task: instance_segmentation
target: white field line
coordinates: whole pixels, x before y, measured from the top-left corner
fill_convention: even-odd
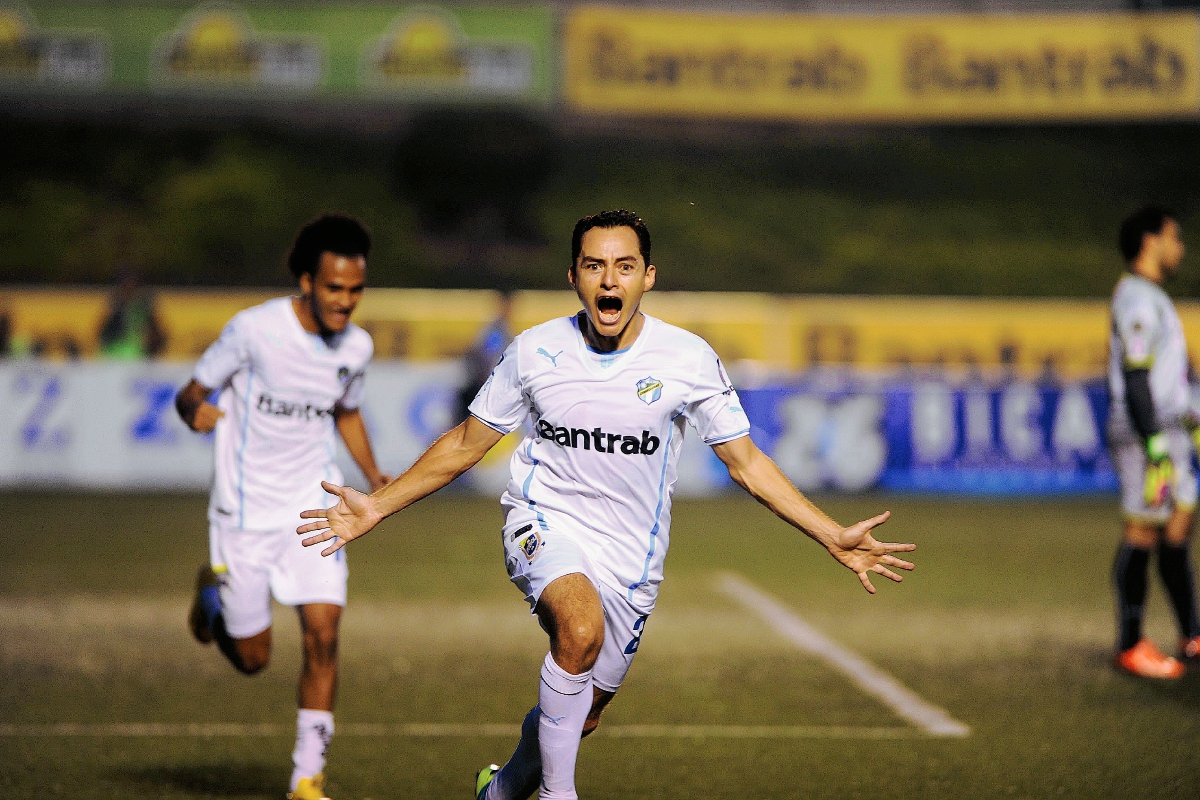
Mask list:
[[[898,727],[689,725],[614,725],[600,727],[594,735],[607,738],[630,739],[903,739],[923,735],[910,728]],[[202,723],[123,723],[105,724],[55,723],[51,724],[0,724],[0,737],[162,738],[173,737],[245,737],[262,738],[295,736],[294,726],[278,724]],[[483,737],[520,738],[520,724],[397,724],[343,723],[336,726],[338,736],[365,737],[464,738]]]
[[[762,618],[781,635],[800,649],[820,658],[843,674],[867,693],[875,697],[894,711],[930,735],[941,737],[965,737],[971,732],[968,726],[954,719],[944,710],[925,701],[891,676],[848,649],[826,637],[778,601],[736,574],[724,573],[718,579],[718,588],[734,600]]]

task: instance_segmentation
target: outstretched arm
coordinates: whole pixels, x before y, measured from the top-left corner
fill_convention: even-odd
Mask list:
[[[888,567],[912,571],[914,565],[891,554],[915,550],[916,544],[878,542],[870,532],[889,518],[890,511],[844,528],[827,516],[796,489],[773,461],[756,446],[748,435],[714,446],[714,451],[727,467],[733,480],[782,519],[823,545],[835,559],[855,572],[868,593],[876,593],[868,574],[873,572],[898,582],[903,578]]]
[[[445,486],[480,460],[505,435],[480,422],[475,416],[469,416],[464,422],[442,436],[407,470],[393,481],[370,495],[365,495],[353,489],[322,482],[325,490],[340,497],[338,503],[329,509],[306,510],[299,515],[303,518],[316,520],[298,527],[297,534],[315,533],[302,541],[305,547],[332,540],[332,544],[321,551],[324,556],[331,555],[350,541],[367,533],[385,518]]]
[[[377,465],[363,418],[360,410],[337,407],[334,414],[337,429],[346,446],[348,451],[365,476],[372,491],[380,489],[387,485],[391,479],[380,471]]]

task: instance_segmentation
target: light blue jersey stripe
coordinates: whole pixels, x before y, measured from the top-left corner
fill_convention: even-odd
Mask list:
[[[650,532],[650,539],[643,573],[639,581],[628,587],[628,600],[633,603],[633,594],[636,589],[647,582],[651,560],[656,550],[657,537],[661,521],[661,515],[665,499],[665,476],[670,457],[670,445],[674,430],[673,420],[668,429],[667,439],[663,446],[664,459],[660,476],[660,481],[658,491],[658,502],[655,514],[655,522]]]
[[[534,463],[522,486],[522,490],[523,498],[527,501],[529,509],[535,513],[540,529],[544,531],[548,529],[548,525],[545,520],[544,515],[537,509],[536,504],[529,496],[529,491],[535,470],[540,463],[536,458],[532,456],[532,447],[533,443],[532,441],[527,444],[526,454],[529,459]]]
[[[245,529],[245,497],[244,489],[245,467],[245,451],[247,446],[251,405],[253,374],[253,366],[251,365],[248,371],[244,415],[241,441],[238,452],[238,489],[239,511],[239,528]]]

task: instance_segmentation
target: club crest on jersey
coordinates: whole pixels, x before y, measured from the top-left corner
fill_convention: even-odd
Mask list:
[[[636,389],[639,399],[648,405],[653,403],[661,398],[663,386],[662,382],[652,377],[647,377],[637,382]]]
[[[528,561],[532,562],[541,548],[543,542],[537,531],[533,531],[523,538],[518,541],[517,543]]]

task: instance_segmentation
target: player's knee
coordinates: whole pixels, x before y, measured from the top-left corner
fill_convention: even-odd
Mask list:
[[[304,634],[304,647],[306,655],[310,661],[321,663],[331,663],[336,660],[338,647],[338,632],[336,627],[330,626],[307,629]]]
[[[567,626],[565,631],[559,633],[566,633],[565,639],[566,649],[582,669],[576,671],[585,671],[591,668],[600,653],[604,638],[604,628],[602,622],[598,624],[589,620],[578,620]]]
[[[239,672],[246,675],[253,675],[263,670],[269,664],[270,656],[269,652],[253,650],[245,652],[239,650],[230,654],[230,661]]]

